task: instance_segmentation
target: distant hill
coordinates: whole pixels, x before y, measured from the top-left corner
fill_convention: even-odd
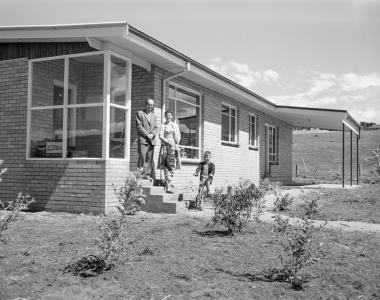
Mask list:
[[[302,177],[315,178],[325,180],[331,180],[335,178],[337,180],[341,173],[342,163],[342,132],[319,132],[312,134],[301,134],[293,135],[293,175],[295,175],[295,166],[298,165],[298,174]],[[359,162],[363,167],[363,175],[370,176],[375,176],[370,172],[374,170],[373,164],[365,160],[371,157],[371,150],[380,148],[380,130],[371,130],[369,131],[362,131],[361,138],[359,141]],[[346,131],[345,138],[345,177],[348,181],[350,174],[350,134]],[[353,178],[356,179],[356,135],[353,133]]]

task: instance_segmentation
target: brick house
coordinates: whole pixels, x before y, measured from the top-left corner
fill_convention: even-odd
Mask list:
[[[146,99],[151,98],[155,100],[155,113],[161,121],[165,109],[172,110],[182,135],[181,148],[183,167],[175,175],[176,186],[195,185],[198,180],[191,176],[204,150],[210,150],[216,166],[215,186],[233,183],[243,176],[257,182],[265,175],[288,184],[292,178],[292,126],[303,126],[339,130],[345,126],[358,133],[360,125],[344,110],[314,109],[276,105],[149,36],[124,22],[49,26],[0,27],[0,159],[4,160],[9,170],[0,186],[0,198],[4,200],[13,199],[18,191],[24,190],[35,196],[37,209],[56,211],[92,212],[100,213],[111,210],[115,202],[111,185],[120,183],[128,173],[137,167],[137,143],[134,117],[136,112],[144,108]],[[157,163],[159,143],[154,154]]]

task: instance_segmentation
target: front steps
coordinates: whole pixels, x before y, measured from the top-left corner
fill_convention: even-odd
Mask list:
[[[142,186],[144,194],[146,195],[145,202],[141,210],[146,212],[155,213],[162,213],[175,214],[181,212],[188,212],[184,201],[182,201],[183,195],[176,192],[173,194],[167,194],[162,186],[153,186],[153,183],[149,180],[144,179],[142,182]]]

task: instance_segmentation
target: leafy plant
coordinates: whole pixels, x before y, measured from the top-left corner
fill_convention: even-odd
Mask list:
[[[98,250],[97,256],[103,259],[107,264],[107,265],[111,264],[114,260],[118,259],[121,254],[125,249],[126,240],[125,233],[126,226],[125,225],[125,218],[115,219],[105,216],[93,217],[95,225],[96,224],[98,231],[100,235],[95,238],[95,244]]]
[[[0,183],[2,180],[2,175],[6,173],[7,172],[7,168],[6,167],[2,167],[4,163],[4,161],[2,160],[0,160]]]
[[[17,197],[14,201],[9,201],[11,202],[4,203],[0,200],[0,243],[4,243],[7,241],[3,237],[4,233],[8,228],[9,224],[16,221],[21,211],[28,209],[29,205],[35,201],[29,194],[25,194],[19,193]]]
[[[104,271],[111,269],[122,254],[126,251],[127,241],[127,230],[126,221],[128,216],[133,215],[138,211],[145,202],[145,196],[141,184],[141,172],[137,171],[125,179],[124,184],[119,187],[113,186],[115,193],[120,205],[117,207],[120,214],[119,216],[102,216],[92,217],[97,229],[98,236],[94,240],[97,250],[96,254],[87,255],[76,261],[70,264],[65,268],[65,272],[69,272],[84,277],[89,277],[96,276]]]
[[[371,151],[372,155],[368,160],[371,160],[369,161],[373,162],[375,169],[379,177],[380,175],[380,149],[379,147]]]
[[[30,204],[34,202],[34,200],[29,194],[25,194],[19,193],[16,199],[12,201],[5,203],[0,200],[0,243],[5,243],[6,241],[3,236],[5,231],[8,229],[9,224],[16,221],[19,216],[20,212],[28,208]],[[2,180],[2,176],[7,172],[7,168],[3,167],[4,161],[0,159],[0,183]]]
[[[127,177],[123,185],[119,186],[112,185],[116,196],[119,202],[120,206],[117,207],[122,216],[129,215],[133,215],[140,210],[145,203],[145,197],[146,197],[143,193],[142,184],[141,186],[142,172],[138,170],[131,175]]]
[[[288,210],[289,206],[291,206],[292,205],[294,201],[294,197],[293,197],[288,193],[284,194],[283,195],[279,189],[274,192],[275,198],[274,204],[277,211],[283,211]]]
[[[260,180],[260,189],[266,194],[272,193],[277,190],[279,189],[279,182],[273,181],[272,181],[268,178],[266,177]]]
[[[228,231],[232,234],[236,232],[241,232],[248,224],[251,219],[252,219],[259,223],[259,216],[262,214],[265,203],[264,196],[266,191],[258,187],[253,183],[243,178],[238,184],[231,186],[226,189],[222,188],[216,189],[214,194],[212,197],[214,204],[214,215],[212,221],[215,224],[220,224],[226,227]]]
[[[320,200],[321,192],[318,193],[317,197],[310,197],[302,191],[301,198],[303,200],[302,211],[298,219],[293,223],[289,222],[289,218],[282,218],[280,215],[276,216],[273,228],[273,232],[277,243],[281,248],[280,259],[282,266],[282,271],[294,289],[302,289],[303,282],[306,282],[309,276],[307,269],[309,266],[318,261],[323,257],[323,243],[318,243],[315,236],[315,232],[321,228],[314,225],[315,219],[318,215],[318,200]]]

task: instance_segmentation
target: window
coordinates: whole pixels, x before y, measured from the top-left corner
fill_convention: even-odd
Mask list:
[[[174,84],[169,84],[169,98],[167,102],[167,110],[173,111],[173,116],[179,128],[181,135],[181,139],[180,143],[181,149],[181,157],[185,159],[200,159],[200,95],[197,93]]]
[[[28,145],[27,158],[105,158],[107,152],[111,158],[125,158],[125,135],[127,104],[127,61],[115,57],[110,54],[99,53],[93,54],[67,55],[56,58],[46,58],[31,60],[31,88],[29,101],[28,124]],[[105,57],[110,63],[110,70],[106,73],[104,67]],[[108,90],[104,88],[105,76],[109,76]],[[104,142],[109,144],[109,152],[105,151]],[[110,103],[105,103],[104,98],[109,94]],[[110,115],[104,119],[105,108]],[[109,130],[109,139],[105,140],[108,128]]]
[[[109,147],[109,158],[126,158],[126,138],[125,131],[126,133],[127,107],[127,62],[114,56],[111,56],[110,93],[110,126],[109,130],[110,134]]]
[[[255,115],[251,114],[249,114],[249,143],[250,147],[255,147],[255,149],[258,145],[257,144],[257,120]]]
[[[273,126],[269,125],[268,128],[268,147],[269,163],[270,163],[274,164],[278,162],[278,137],[277,128]]]
[[[222,110],[221,127],[221,131],[222,141],[228,142],[231,143],[237,143],[237,112],[235,107],[229,106],[225,104],[222,104]]]

